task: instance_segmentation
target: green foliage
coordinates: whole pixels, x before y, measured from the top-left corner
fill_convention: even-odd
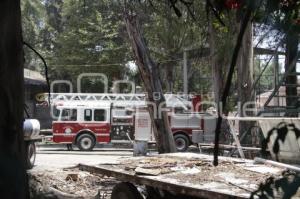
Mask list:
[[[111,86],[113,79],[122,79],[125,71],[129,69],[125,66],[129,59],[128,45],[125,39],[124,28],[120,13],[120,6],[118,2],[105,0],[87,0],[85,1],[71,0],[64,1],[60,0],[46,0],[42,3],[37,0],[31,1],[25,0],[22,6],[24,34],[25,40],[45,56],[49,66],[49,73],[51,81],[60,79],[71,80],[76,86],[76,78],[82,73],[105,73],[109,78]],[[25,51],[28,62],[36,59],[30,51]],[[90,91],[97,90],[94,85],[86,83],[85,88]],[[41,67],[39,64],[33,63],[35,69]]]
[[[268,64],[268,65],[261,77],[258,84],[257,85],[257,94],[259,94],[270,90],[274,88],[274,78],[275,72],[274,74],[275,63],[272,62]],[[255,59],[254,62],[254,75],[256,79],[260,74],[262,70],[263,70],[267,63],[266,62],[262,62],[262,63],[257,59]],[[279,67],[279,73],[282,69],[282,67],[280,64]]]
[[[72,80],[82,73],[104,73],[108,76],[110,80],[118,78],[118,79],[122,78],[122,73],[126,70],[125,65],[128,55],[128,47],[122,34],[122,22],[119,15],[116,10],[118,5],[114,2],[93,0],[86,1],[84,5],[83,2],[74,0],[64,1],[61,13],[63,24],[62,31],[57,37],[57,47],[54,52],[55,55],[51,60],[53,70],[60,70],[60,75],[63,79],[64,74],[72,74]],[[70,66],[69,69],[62,69],[64,65]]]
[[[39,34],[44,25],[43,20],[44,20],[45,10],[40,0],[22,0],[21,3],[22,17],[22,21],[23,37],[24,41],[29,42],[33,47],[39,49],[39,51],[42,47],[41,45],[42,39]],[[24,48],[25,54],[25,67],[28,68],[38,70],[41,63],[40,61],[32,51],[27,48]]]
[[[26,25],[25,40],[40,52],[46,59],[50,68],[49,74],[51,80],[56,80],[60,79],[71,80],[75,85],[77,76],[82,73],[104,73],[108,75],[111,86],[113,79],[122,79],[127,75],[138,84],[142,83],[138,77],[138,73],[130,71],[126,65],[128,62],[133,60],[130,48],[127,42],[127,35],[122,16],[122,6],[119,1],[99,0],[87,0],[83,1],[73,0],[46,0],[42,3],[37,0],[31,1],[25,0],[23,11],[23,20],[29,17],[35,17],[35,19],[24,20],[27,23],[34,23],[35,26]],[[207,77],[207,74],[210,70],[206,59],[203,60],[198,58],[199,50],[207,45],[207,22],[205,18],[201,17],[196,20],[191,17],[188,10],[184,9],[183,5],[177,7],[183,10],[182,15],[179,19],[166,2],[155,1],[151,6],[147,0],[144,2],[131,4],[140,13],[144,34],[153,57],[160,64],[162,81],[165,88],[171,76],[173,83],[174,92],[182,91],[182,61],[184,49],[196,49],[196,53],[189,51],[190,91],[209,90],[210,84],[207,79],[199,78],[201,76]],[[26,59],[37,69],[43,69],[39,61],[30,51],[26,52],[26,56],[32,55]],[[194,12],[205,12],[205,8],[203,4],[195,1]],[[86,86],[86,88],[93,88],[93,86]],[[33,4],[33,2],[39,3],[39,5]],[[31,10],[27,9],[29,4]],[[85,85],[90,85],[87,81]]]
[[[207,32],[207,21],[205,17],[194,18],[186,7],[182,4],[176,6],[177,9],[180,9],[180,17],[174,12],[170,3],[166,0],[162,1],[144,1],[137,4],[131,4],[131,10],[134,10],[139,16],[143,31],[143,35],[146,39],[147,45],[154,60],[159,63],[163,85],[165,91],[182,92],[183,88],[182,77],[183,53],[184,49],[188,51],[189,71],[189,81],[191,84],[190,91],[200,92],[196,88],[201,88],[206,91],[208,87],[207,83],[200,85],[202,81],[199,81],[200,76],[207,76],[201,72],[208,71],[207,59],[201,57],[203,52],[207,46],[208,41]],[[205,5],[199,1],[194,1],[193,8],[193,12],[205,13]],[[173,88],[168,89],[169,86]]]

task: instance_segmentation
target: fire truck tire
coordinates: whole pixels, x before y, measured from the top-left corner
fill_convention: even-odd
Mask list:
[[[111,199],[141,199],[143,198],[137,189],[133,184],[126,182],[121,182],[114,186],[113,191],[112,189]]]
[[[175,136],[174,134],[174,139],[176,148],[178,152],[184,152],[188,149],[189,145],[189,139],[186,135],[182,134],[176,134]]]
[[[78,148],[82,151],[90,151],[94,148],[95,144],[95,140],[93,136],[89,134],[83,134],[79,136],[77,140],[77,144]]]
[[[31,141],[27,141],[29,142],[24,142],[26,143],[25,154],[26,156],[25,161],[25,165],[27,169],[32,169],[34,165],[36,157],[36,147],[35,142]]]

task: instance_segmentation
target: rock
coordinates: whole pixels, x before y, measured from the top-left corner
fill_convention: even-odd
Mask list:
[[[71,173],[69,174],[68,174],[65,180],[67,181],[71,180],[76,182],[77,180],[78,182],[78,174]]]

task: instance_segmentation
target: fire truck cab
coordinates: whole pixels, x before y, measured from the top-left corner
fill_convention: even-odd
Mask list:
[[[110,117],[111,110],[110,103],[104,102],[100,103],[76,103],[70,102],[56,106],[57,116],[57,121],[54,121],[52,125],[53,135],[53,141],[59,143],[76,144],[80,150],[92,150],[96,143],[96,142],[105,143],[110,142],[110,136],[111,124],[110,126],[111,116]]]

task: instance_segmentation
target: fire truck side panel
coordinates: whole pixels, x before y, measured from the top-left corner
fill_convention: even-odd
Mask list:
[[[75,143],[78,135],[85,132],[90,133],[96,137],[96,142],[110,142],[113,140],[121,141],[128,140],[128,134],[131,139],[149,139],[149,141],[154,141],[153,129],[150,120],[149,113],[144,113],[144,117],[139,119],[126,114],[129,110],[120,107],[113,103],[113,104],[109,101],[94,101],[70,100],[70,102],[63,102],[57,103],[57,108],[59,111],[58,121],[54,121],[52,126],[53,128],[53,141],[60,143]],[[193,130],[203,130],[204,125],[203,118],[196,112],[180,112],[184,109],[177,109],[176,113],[168,113],[172,132],[175,134],[181,133],[191,137]],[[122,99],[125,103],[124,107],[129,101]],[[143,110],[145,106],[137,106]],[[112,112],[115,108],[117,112],[115,114]]]
[[[199,113],[184,113],[180,114],[176,113],[178,114],[172,114],[170,117],[170,123],[173,134],[182,133],[186,134],[191,139],[193,129],[194,130],[202,130],[203,128],[203,121],[200,116]]]
[[[59,116],[58,121],[54,121],[52,125],[53,135],[53,141],[59,143],[75,143],[77,138],[78,134],[86,133],[90,133],[96,138],[96,142],[110,142],[110,113],[109,108],[105,107],[94,107],[96,106],[91,107],[73,106],[65,106],[60,108],[60,112]]]
[[[53,136],[53,141],[59,143],[72,143],[75,135],[74,131],[74,127],[76,123],[72,123],[68,122],[68,123],[57,122],[53,122],[52,124]],[[67,129],[70,129],[74,132],[66,132]]]
[[[178,113],[174,114],[170,113],[169,115],[169,119],[171,127],[171,130],[174,135],[179,134],[181,134],[185,135],[190,138],[190,142],[192,140],[191,137],[192,139],[193,130],[203,130],[203,121],[201,118],[201,114],[199,113]],[[147,139],[150,141],[155,141],[149,114],[147,111],[139,110],[139,115],[136,115],[135,120],[135,138],[139,140],[142,140]]]
[[[105,123],[92,122],[87,123],[67,122],[53,122],[53,140],[54,142],[63,143],[74,143],[77,135],[78,133],[87,132],[91,133],[96,137],[96,141],[99,142],[109,142],[110,140],[110,133],[109,135],[110,130],[110,126],[109,124],[105,122]]]

